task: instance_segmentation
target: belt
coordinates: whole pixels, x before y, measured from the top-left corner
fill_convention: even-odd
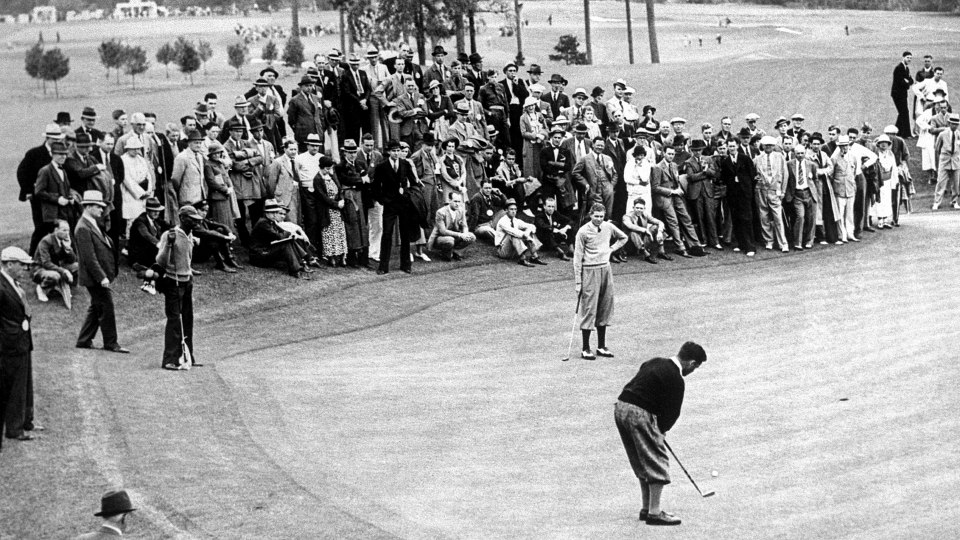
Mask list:
[[[583,263],[582,268],[599,268],[607,266],[609,266],[609,262],[604,263],[588,264],[584,264]]]

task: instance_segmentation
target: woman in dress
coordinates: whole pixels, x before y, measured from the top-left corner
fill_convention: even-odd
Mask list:
[[[466,176],[466,172],[463,158],[458,155],[457,151],[460,147],[460,141],[455,137],[451,137],[442,143],[443,156],[440,161],[442,197],[441,204],[446,204],[449,200],[451,193],[457,192],[466,195],[466,189],[465,184]]]
[[[208,148],[208,156],[204,163],[204,177],[207,187],[209,209],[208,213],[209,219],[227,227],[232,233],[236,234],[235,223],[235,215],[232,202],[234,194],[234,188],[228,172],[228,168],[225,163],[226,155],[223,145],[218,142],[212,142]]]
[[[145,200],[153,196],[155,186],[153,177],[150,173],[150,165],[142,154],[144,146],[139,137],[130,137],[126,142],[125,151],[121,158],[124,168],[124,177],[122,185],[122,198],[121,217],[126,221],[128,230],[124,232],[125,237],[133,221],[147,210]]]
[[[879,136],[875,141],[877,147],[880,187],[878,197],[879,201],[870,208],[874,211],[878,228],[892,228],[893,200],[894,187],[899,180],[899,171],[894,154],[891,150],[892,143],[889,137],[885,134]]]
[[[541,174],[539,157],[547,136],[548,128],[543,116],[539,109],[539,101],[533,97],[528,97],[524,102],[523,113],[520,119],[520,129],[523,140],[523,165],[522,169],[524,175],[539,178]]]
[[[649,149],[641,144],[637,144],[632,151],[632,158],[628,160],[624,172],[624,180],[627,191],[626,212],[633,210],[633,202],[638,196],[644,199],[646,208],[652,208],[652,199],[650,179],[652,164],[647,158]]]
[[[446,140],[449,136],[450,119],[456,117],[450,98],[441,94],[442,84],[434,78],[431,82],[428,88],[428,97],[426,101],[427,109],[427,118],[430,126],[429,130],[434,134],[436,140]]]
[[[314,187],[320,205],[319,220],[321,229],[322,247],[322,257],[333,267],[346,265],[345,257],[347,252],[347,243],[345,226],[342,216],[342,210],[345,204],[341,191],[341,187],[333,171],[334,162],[332,158],[324,155],[319,160],[320,169],[314,179]]]

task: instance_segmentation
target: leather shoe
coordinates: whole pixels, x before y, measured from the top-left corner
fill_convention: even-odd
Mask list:
[[[204,365],[203,363],[199,363],[194,361],[191,364],[192,367],[203,367]]]
[[[76,343],[75,347],[79,349],[94,349],[94,348],[93,344],[88,342],[84,343],[79,342],[77,343]]]
[[[612,358],[615,356],[612,352],[605,348],[598,348],[596,351],[596,355],[601,357]]]
[[[593,354],[588,350],[585,350],[581,351],[581,358],[585,360],[596,360],[596,356]]]
[[[518,264],[525,267],[533,267],[536,266],[532,263],[525,259],[521,259]]]
[[[194,269],[191,270],[193,276],[201,276],[202,274],[202,272]]]
[[[647,525],[662,526],[673,526],[681,524],[681,520],[675,516],[666,512],[662,511],[658,515],[652,515],[648,514],[645,520]]]
[[[662,252],[658,254],[658,258],[668,261],[673,261],[674,259],[670,256],[664,252]]]
[[[680,252],[679,255],[684,258],[690,258],[694,257],[687,252],[688,251],[682,251],[684,252]]]
[[[379,267],[376,271],[376,274],[379,275],[383,275],[388,273],[388,271],[387,270],[379,269]]]
[[[644,258],[644,262],[645,261],[651,264],[658,264],[658,263],[657,259],[650,255],[649,255]]]
[[[175,371],[179,371],[180,369],[176,364],[168,363],[162,366],[163,369],[168,370]]]
[[[452,252],[451,255],[451,259],[455,261],[459,261],[463,260],[463,256],[460,254],[456,252]]]
[[[28,423],[24,425],[23,429],[26,431],[44,431],[45,427],[39,424],[33,423]]]
[[[547,265],[548,263],[540,258],[541,257],[535,257],[531,259],[534,264],[541,265]]]
[[[111,347],[105,347],[104,350],[106,351],[123,354],[129,354],[130,350],[118,345]]]
[[[313,279],[311,273],[310,273],[303,271],[299,271],[296,276],[293,276],[297,279],[304,280],[311,280]]]
[[[21,441],[27,441],[34,440],[37,438],[36,437],[30,434],[25,433],[14,439]]]
[[[401,268],[402,272],[406,273],[407,274],[412,274],[412,269],[410,268]]]

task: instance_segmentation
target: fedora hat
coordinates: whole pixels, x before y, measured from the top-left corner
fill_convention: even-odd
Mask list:
[[[271,199],[264,200],[264,207],[263,209],[264,213],[280,212],[285,209],[280,205],[276,199]]]
[[[81,113],[81,118],[95,119],[97,118],[97,114],[94,108],[90,107],[84,107]]]
[[[375,58],[379,56],[380,54],[379,49],[375,46],[371,45],[367,50],[365,55],[367,59],[371,58]]]
[[[469,114],[470,110],[468,103],[465,101],[459,101],[455,106],[456,112],[462,114]]]
[[[307,145],[316,145],[318,146],[322,144],[321,138],[317,133],[312,133],[307,136],[306,141],[305,141]]]
[[[302,86],[311,85],[315,84],[315,83],[314,79],[310,76],[308,75],[304,75],[298,83],[298,86]]]
[[[551,84],[557,84],[566,85],[568,81],[560,75],[561,74],[554,73],[547,82]]]
[[[433,146],[436,142],[436,138],[432,132],[428,132],[423,134],[422,143],[426,146]]]
[[[60,155],[64,155],[68,154],[68,148],[66,144],[60,141],[56,141],[51,144],[50,148],[51,154],[55,155],[59,154]]]
[[[59,125],[55,123],[50,123],[45,128],[44,137],[52,139],[60,140],[64,138],[64,135]]]
[[[949,123],[956,124],[956,123],[960,123],[960,114],[956,113],[954,113],[949,116]]]
[[[538,75],[542,74],[542,68],[537,64],[531,64],[531,65],[527,71],[528,73]]]
[[[573,129],[574,133],[583,134],[588,134],[589,130],[587,126],[586,125],[582,123],[578,123]]]
[[[342,52],[338,49],[334,47],[331,51],[327,56],[328,59],[333,60],[340,60],[344,57],[343,56]]]
[[[581,87],[577,87],[574,91],[572,95],[573,97],[582,96],[583,98],[587,98],[588,97],[587,93],[585,89]]]
[[[692,150],[703,150],[707,148],[706,142],[702,139],[694,139],[691,141],[690,148]]]
[[[475,63],[479,63],[483,61],[483,59],[481,55],[477,53],[473,53],[468,56],[469,63],[473,64]]]
[[[106,207],[107,205],[104,200],[103,195],[100,191],[96,190],[88,190],[84,191],[82,199],[81,204],[85,206],[90,205],[97,205],[102,207]]]
[[[196,106],[194,111],[195,113],[204,115],[209,114],[209,108],[206,104],[202,103],[198,103]]]
[[[163,211],[164,207],[155,197],[151,197],[146,200],[145,204],[146,210],[151,211]]]
[[[524,99],[523,108],[526,108],[531,106],[535,106],[539,104],[540,100],[534,97],[530,96]]]
[[[76,145],[79,147],[88,147],[93,144],[92,140],[89,134],[85,132],[81,132],[76,135]]]
[[[821,133],[817,132],[813,132],[810,136],[809,140],[811,144],[813,141],[817,141],[821,143],[822,144],[825,142],[823,137]]]
[[[243,107],[248,107],[250,104],[246,97],[245,97],[241,95],[236,97],[234,104],[235,109],[236,108]]]
[[[197,130],[190,130],[187,134],[186,140],[189,142],[194,141],[200,141],[204,140],[204,136]]]
[[[625,80],[621,78],[618,78],[614,83],[614,88],[619,87],[624,89],[628,86]]]
[[[273,73],[274,77],[279,77],[279,73],[278,72],[275,68],[269,66],[259,71],[259,76],[262,77],[267,73]]]
[[[265,79],[261,77],[257,79],[256,79],[254,83],[254,86],[270,86],[270,83]]]
[[[109,491],[103,495],[101,499],[101,511],[93,515],[100,517],[109,517],[130,512],[137,510],[132,505],[129,496],[125,490]]]
[[[250,120],[250,131],[255,131],[261,129],[265,128],[264,127],[263,123],[258,119],[254,118]]]
[[[64,124],[62,123],[69,124],[73,122],[73,121],[69,112],[58,112],[56,118],[55,123],[60,124]]]
[[[350,65],[359,65],[361,62],[360,57],[355,53],[351,53],[347,59],[347,63]]]
[[[447,53],[442,45],[437,45],[433,48],[432,55],[433,56],[445,56],[448,54]]]
[[[492,139],[496,137],[499,133],[499,132],[493,124],[488,124],[486,128],[487,132],[487,135],[488,139]]]
[[[207,156],[212,156],[216,154],[225,152],[225,149],[223,145],[217,141],[214,141],[208,146],[207,151]]]
[[[358,145],[354,139],[346,139],[343,144],[341,149],[345,152],[358,152]]]

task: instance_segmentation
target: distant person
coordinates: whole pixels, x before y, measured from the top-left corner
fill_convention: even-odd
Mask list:
[[[717,33],[716,40],[719,46],[722,42],[722,37],[719,33],[718,35]]]
[[[893,79],[891,89],[891,96],[895,104],[898,115],[896,123],[899,131],[898,135],[903,138],[908,138],[912,136],[908,102],[907,100],[909,91],[913,83],[913,79],[910,74],[909,65],[912,59],[912,53],[906,50],[902,56],[902,60],[895,67],[893,73]]]
[[[848,25],[844,25],[846,26],[844,27],[846,36],[849,36],[850,34],[849,26]]]
[[[623,389],[615,406],[615,421],[632,468],[640,483],[642,502],[639,518],[649,525],[681,525],[681,519],[662,510],[660,505],[663,487],[671,482],[669,471],[669,460],[664,436],[673,426],[680,416],[685,390],[685,383],[683,378],[691,374],[706,361],[706,353],[701,346],[693,342],[686,342],[673,358],[654,358],[643,363],[634,377]]]
[[[132,505],[129,496],[125,490],[118,490],[105,493],[101,500],[101,511],[93,515],[104,519],[99,530],[78,536],[76,540],[88,540],[109,539],[123,536],[127,528],[125,518],[127,514],[136,510]]]

